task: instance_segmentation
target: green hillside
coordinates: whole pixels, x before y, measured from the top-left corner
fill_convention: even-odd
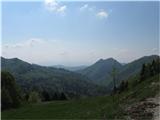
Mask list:
[[[48,102],[33,104],[26,104],[22,107],[21,108],[4,111],[2,113],[2,120],[5,119],[59,119],[63,118],[78,119],[95,119],[120,118],[125,119],[130,118],[134,118],[127,110],[132,104],[137,103],[144,101],[149,98],[155,97],[158,94],[160,85],[159,82],[159,74],[152,77],[141,82],[137,82],[139,81],[139,79],[135,77],[129,80],[129,85],[127,90],[121,93],[117,94],[113,96],[93,97],[89,98],[75,100],[65,101],[58,101]],[[153,117],[151,113],[150,112],[150,116],[145,116],[149,114],[148,113],[144,113],[144,114],[139,113],[138,115],[140,120],[145,118],[150,119]]]
[[[91,79],[91,81],[99,85],[105,85],[107,86],[111,81],[112,77],[111,76],[111,72],[114,65],[118,70],[119,71],[121,70],[122,66],[119,62],[112,58],[109,58],[104,60],[102,59],[101,59],[92,65],[82,70],[76,72],[82,73],[81,74],[86,76]]]
[[[134,62],[131,62],[123,66],[123,67],[119,73],[119,75],[118,75],[120,80],[124,80],[130,77],[130,76],[134,76],[136,74],[140,72],[141,68],[144,63],[149,63],[156,59],[159,59],[159,56],[155,55],[150,55],[152,56],[145,56],[133,61]]]
[[[33,90],[40,92],[40,93],[45,90],[46,91],[51,94],[54,94],[54,92],[64,92],[67,96],[72,97],[79,97],[103,95],[106,94],[106,89],[107,88],[101,87],[90,82],[89,82],[88,78],[80,74],[72,72],[62,69],[57,69],[57,68],[41,66],[33,64],[28,63],[17,58],[10,59],[6,59],[1,57],[1,66],[2,70],[10,72],[15,78],[17,83],[18,84],[19,84],[22,90],[27,93]]]
[[[98,61],[94,64],[82,70],[79,71],[77,71],[83,75],[87,76],[89,78],[95,83],[99,85],[103,85],[108,86],[109,90],[111,88],[112,80],[111,73],[113,66],[117,69],[118,75],[118,81],[117,81],[118,83],[122,80],[128,79],[129,77],[134,76],[139,73],[143,64],[146,63],[153,62],[151,61],[160,57],[156,55],[152,55],[150,56],[145,56],[131,62],[127,64],[123,65],[122,65],[117,61],[112,58],[111,58],[104,60],[102,59]]]

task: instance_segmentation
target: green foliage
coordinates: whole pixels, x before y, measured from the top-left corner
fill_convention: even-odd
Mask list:
[[[48,92],[44,90],[42,93],[42,101],[50,101],[51,99],[51,98]]]
[[[41,93],[42,101],[47,101],[60,100],[67,100],[68,99],[65,93],[64,92],[58,93],[60,92],[56,92],[53,94],[48,93],[50,92],[44,91]]]
[[[6,70],[12,73],[16,79],[16,81],[20,86],[25,94],[24,93],[24,97],[32,91],[35,91],[41,94],[42,94],[43,91],[47,91],[49,95],[49,96],[53,96],[55,92],[63,92],[70,98],[86,96],[95,96],[102,95],[106,94],[107,91],[105,87],[101,87],[93,83],[89,82],[88,78],[84,76],[77,73],[72,72],[62,69],[56,69],[58,68],[39,66],[34,64],[30,64],[16,58],[12,59],[9,59],[1,58],[2,70]],[[51,99],[53,98],[48,98]]]
[[[91,79],[90,81],[91,81],[97,84],[102,86],[106,86],[110,83],[112,82],[112,78],[111,73],[113,66],[117,68],[116,69],[119,71],[121,68],[122,70],[122,66],[119,62],[112,58],[110,58],[105,60],[101,59],[94,64],[82,70],[78,71],[80,73],[87,76],[87,77]]]
[[[113,100],[113,96],[93,97],[82,99],[75,100],[61,101],[55,101],[42,103],[25,105],[22,107],[15,110],[11,110],[5,111],[2,112],[2,119],[125,119],[126,111],[124,111],[126,106],[147,98],[152,97],[154,97],[159,91],[159,74],[158,74],[135,85],[131,85],[136,81],[137,81],[138,77],[135,77],[128,80],[128,90],[126,90],[114,96],[114,102]]]
[[[28,101],[31,103],[36,103],[41,102],[41,101],[40,97],[38,93],[34,91],[32,91],[29,96]]]
[[[117,89],[116,83],[117,75],[118,72],[115,66],[113,66],[111,73],[112,78],[113,82],[113,92],[115,93]]]
[[[55,91],[53,98],[55,99],[53,100],[58,100],[58,96],[56,92]]]
[[[119,73],[118,77],[119,75],[119,80],[125,80],[132,76],[134,76],[140,72],[143,64],[146,63],[151,63],[153,60],[158,59],[159,59],[159,56],[155,55],[150,55],[152,56],[145,56],[132,62],[125,65],[123,67]]]
[[[13,76],[8,72],[6,72],[2,71],[1,74],[1,90],[2,88],[1,94],[2,110],[5,109],[18,107],[20,105],[21,99],[20,94],[18,90],[18,88],[16,84]]]
[[[2,111],[4,109],[11,108],[11,107],[13,103],[12,99],[7,89],[2,88],[2,92],[1,90],[2,96],[1,94],[2,100],[1,99],[2,104]]]
[[[160,57],[156,55],[152,55],[150,56],[145,56],[136,60],[133,61],[133,62],[123,65],[122,65],[117,61],[112,58],[104,60],[102,60],[102,59],[98,61],[94,64],[82,70],[78,71],[80,73],[87,76],[87,77],[91,79],[90,81],[92,81],[97,84],[100,85],[104,86],[105,85],[109,89],[113,88],[112,77],[111,73],[113,65],[115,66],[118,72],[117,77],[118,75],[117,84],[117,85],[121,83],[122,80],[125,80],[132,76],[134,76],[140,72],[142,66],[144,63],[153,62],[151,61]],[[157,69],[159,69],[158,66]]]
[[[67,100],[67,96],[62,92],[60,98],[60,100]]]
[[[124,115],[126,115],[125,110],[124,112],[125,107],[129,105],[139,101],[144,100],[150,97],[154,97],[159,91],[159,73],[159,59],[152,62],[150,62],[154,59],[149,59],[150,64],[145,64],[145,66],[142,70],[140,76],[146,74],[143,80],[139,82],[139,75],[131,78],[127,79],[127,81],[122,81],[119,87],[120,93],[113,96],[93,97],[82,99],[63,101],[56,101],[41,103],[25,105],[23,107],[13,110],[2,111],[2,119],[60,119],[124,119]],[[35,74],[28,74],[32,72],[28,71],[27,75],[31,75],[33,78],[31,79],[26,79],[31,83],[26,86],[34,84],[28,91],[37,90],[28,95],[28,99],[32,101],[32,100],[37,102],[39,97],[45,96],[47,100],[48,99],[56,99],[58,100],[64,98],[69,95],[72,96],[79,95],[79,94],[83,95],[84,92],[91,93],[90,90],[92,89],[84,89],[88,87],[88,83],[86,86],[86,82],[82,81],[77,82],[76,76],[69,76],[72,74],[60,71],[56,73],[45,68],[38,66],[33,65],[36,69],[31,70]],[[142,65],[146,60],[143,59],[139,64],[137,60],[136,62],[130,64],[132,68],[127,68],[129,71],[129,73],[137,73],[133,70],[140,70],[139,65]],[[7,104],[13,103],[9,96],[8,97],[9,92],[3,89],[2,90],[5,96],[3,98],[7,99]],[[44,79],[46,74],[50,76],[50,78],[55,82],[51,83],[49,79]],[[23,74],[16,73],[21,79],[24,78]],[[50,88],[59,88],[60,93]],[[48,72],[56,75],[52,78]],[[47,92],[41,96],[37,93],[43,93],[43,91]],[[83,87],[78,86],[79,82]],[[133,65],[136,65],[135,69],[133,69]],[[90,88],[95,89],[92,85]],[[44,72],[44,75],[39,74]],[[46,81],[49,82],[46,86]],[[52,93],[53,98],[50,98]],[[40,75],[37,77],[33,75]],[[34,85],[39,84],[38,87]],[[24,76],[30,78],[30,76]],[[54,77],[57,80],[53,80]],[[44,83],[43,85],[38,83]],[[34,77],[35,81],[32,80]],[[67,81],[72,80],[69,82]]]
[[[146,66],[147,65],[143,64],[142,69],[140,73],[141,78],[139,79],[144,80],[145,79],[147,74],[146,73]]]
[[[64,101],[56,101],[48,102],[44,103],[34,104],[25,105],[25,106],[18,109],[14,110],[7,111],[2,113],[2,120],[3,118],[20,119],[96,119],[113,118],[118,117],[116,118],[121,118],[121,108],[118,107],[117,103],[114,103],[111,96],[106,96],[104,97],[94,97],[76,100]]]
[[[160,63],[160,59],[159,58],[155,60],[154,60],[151,62],[146,64],[144,63],[141,70],[140,75],[140,81],[142,81],[157,74],[160,72],[159,69]]]
[[[127,81],[122,81],[118,88],[118,92],[120,93],[126,90],[128,90],[128,81],[126,80]]]

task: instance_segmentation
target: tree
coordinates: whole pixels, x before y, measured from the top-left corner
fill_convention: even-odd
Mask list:
[[[160,72],[160,59],[158,59],[160,58],[156,59],[154,67],[154,69],[157,75],[158,72],[159,74]]]
[[[124,91],[125,87],[125,82],[123,80],[120,85],[120,91]]]
[[[128,81],[126,81],[125,84],[125,89],[128,89]]]
[[[140,81],[143,81],[146,77],[146,65],[144,64],[143,63],[142,68],[140,74]]]
[[[55,91],[53,98],[54,100],[58,100],[58,96],[56,92]]]
[[[113,65],[111,74],[113,81],[113,92],[115,93],[117,88],[116,85],[116,77],[118,72],[115,66],[114,67]]]
[[[150,76],[151,76],[155,75],[156,71],[155,70],[155,65],[156,63],[154,59],[150,65],[150,69],[149,67],[150,71]]]
[[[51,100],[50,96],[48,92],[44,90],[42,93],[43,100],[46,101],[50,101]]]
[[[29,97],[29,93],[25,93],[24,98],[25,101],[28,101]]]
[[[15,108],[19,106],[21,102],[21,96],[17,86],[14,78],[10,73],[5,71],[1,71],[1,87],[2,91],[1,93],[2,109]]]
[[[152,61],[151,63],[145,64],[142,65],[142,68],[140,72],[140,81],[144,81],[145,79],[153,76],[159,73],[160,71],[160,59],[159,58],[157,59]]]
[[[60,100],[67,100],[67,99],[66,95],[62,92],[60,98]]]
[[[2,92],[1,90],[2,96],[1,95],[2,99],[2,102],[1,100],[2,104],[2,110],[5,109],[11,108],[11,107],[13,103],[12,99],[8,91],[9,90],[7,90],[3,88],[2,87]]]
[[[32,103],[37,103],[41,101],[41,100],[39,96],[38,92],[34,91],[32,91],[29,96],[29,97],[28,101]]]
[[[119,92],[120,93],[128,89],[128,81],[124,81],[124,79],[119,86],[118,88]]]

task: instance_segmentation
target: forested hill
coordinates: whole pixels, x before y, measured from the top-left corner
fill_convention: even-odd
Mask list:
[[[160,88],[159,79],[159,74],[158,74],[141,81],[140,80],[136,78],[128,80],[128,87],[126,88],[121,92],[111,96],[104,96],[94,97],[83,99],[72,100],[66,101],[56,101],[41,103],[31,104],[23,106],[17,109],[13,109],[5,111],[2,111],[2,119],[110,119],[119,119],[123,120],[127,119],[142,120],[149,120],[153,119],[154,112],[153,109],[159,104],[154,101],[150,101],[159,93],[159,86]]]
[[[160,57],[157,55],[153,55],[149,56],[145,56],[131,62],[123,66],[123,67],[119,73],[119,79],[122,80],[123,79],[124,80],[130,77],[130,76],[134,76],[135,74],[139,73],[141,69],[143,64],[145,64],[153,62],[153,60],[155,60],[160,59]]]
[[[86,76],[90,78],[92,81],[92,82],[96,83],[100,85],[105,85],[109,84],[112,78],[111,76],[111,72],[114,65],[119,71],[122,67],[122,65],[116,60],[112,58],[107,58],[109,59],[101,59],[97,61],[97,62],[90,66],[82,70],[76,72],[82,73],[81,74]]]
[[[112,82],[112,77],[111,73],[114,66],[115,67],[117,72],[117,81],[118,83],[122,80],[128,79],[129,77],[134,76],[140,72],[141,68],[144,63],[148,63],[151,62],[156,59],[159,59],[159,56],[155,55],[150,55],[152,56],[145,56],[131,62],[127,64],[123,65],[121,64],[116,60],[112,58],[106,59],[105,60],[101,59],[92,65],[82,70],[76,72],[83,74],[81,75],[84,75],[91,79],[91,81],[99,85],[104,85],[108,86],[109,89],[113,83]]]
[[[71,72],[63,69],[59,69],[51,67],[46,67],[28,63],[21,60],[17,58],[9,59],[8,59],[1,57],[1,64],[2,70],[7,71],[8,71],[15,77],[16,81],[21,87],[23,90],[23,91],[27,92],[35,90],[39,92],[46,91],[50,94],[54,94],[56,92],[63,92],[68,95],[66,96],[73,97],[93,96],[94,96],[106,94],[106,88],[102,87],[99,87],[99,86],[89,82],[88,78],[84,76],[77,73]]]
[[[28,63],[17,58],[9,59],[8,59],[1,57],[1,62],[2,70],[9,71],[15,78],[17,82],[25,92],[35,90],[39,92],[46,91],[50,94],[52,94],[56,92],[63,92],[69,96],[72,97],[77,97],[94,96],[107,94],[113,87],[111,72],[112,72],[113,66],[116,67],[117,71],[117,83],[120,83],[121,80],[125,80],[132,76],[134,76],[139,73],[143,64],[151,62],[156,59],[159,59],[159,56],[155,55],[151,55],[153,56],[145,56],[124,65],[122,65],[116,60],[112,58],[110,58],[105,60],[101,59],[94,64],[82,70],[77,73],[66,70],[65,69],[50,67],[41,66],[33,64]],[[102,87],[105,86],[107,87]]]

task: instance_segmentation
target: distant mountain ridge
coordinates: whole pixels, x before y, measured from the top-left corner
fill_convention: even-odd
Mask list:
[[[45,90],[51,93],[51,94],[58,91],[59,92],[64,92],[69,96],[93,96],[100,95],[106,93],[106,89],[90,82],[89,82],[88,78],[80,74],[69,71],[63,69],[59,69],[51,67],[46,67],[38,65],[28,63],[17,58],[9,59],[8,59],[1,57],[1,69],[5,71],[9,71],[15,78],[17,82],[21,87],[24,91],[29,91],[34,89],[37,90],[41,91]]]
[[[152,62],[153,59],[156,59],[160,57],[157,55],[152,55],[150,56],[145,56],[131,62],[124,65],[123,65],[116,60],[112,58],[104,59],[106,60],[101,59],[96,62],[92,65],[82,70],[76,72],[83,74],[82,75],[88,76],[87,77],[89,78],[95,83],[99,85],[103,85],[110,86],[111,82],[112,82],[112,78],[110,73],[111,73],[113,65],[117,70],[118,72],[118,82],[122,80],[124,80],[139,73],[140,70],[142,66],[142,64]]]
[[[113,66],[115,66],[119,71],[122,67],[122,65],[116,60],[112,58],[107,58],[109,59],[101,59],[97,61],[97,62],[90,66],[80,71],[77,71],[80,73],[90,78],[93,82],[101,85],[106,84],[107,84],[111,81],[107,81],[107,79],[111,79],[111,74],[110,76],[112,69]]]
[[[9,59],[8,59],[1,57],[1,68],[2,70],[6,70],[12,73],[15,77],[17,81],[21,86],[26,91],[30,89],[37,88],[41,90],[43,89],[47,89],[47,91],[63,91],[66,93],[78,96],[88,96],[106,94],[106,93],[113,85],[112,86],[113,79],[112,81],[111,73],[113,66],[116,67],[116,68],[118,72],[117,77],[117,81],[119,84],[121,80],[125,80],[132,76],[134,76],[140,72],[142,65],[142,64],[151,62],[155,59],[159,59],[159,55],[153,55],[149,56],[145,56],[124,65],[123,65],[116,60],[112,58],[105,59],[101,59],[96,62],[92,65],[83,69],[79,70],[75,72],[69,71],[61,68],[47,67],[28,63],[17,58]]]
[[[89,67],[84,65],[78,66],[70,66],[58,65],[54,65],[51,67],[58,68],[62,68],[66,70],[73,71],[73,72],[76,71],[84,69],[87,67]]]

